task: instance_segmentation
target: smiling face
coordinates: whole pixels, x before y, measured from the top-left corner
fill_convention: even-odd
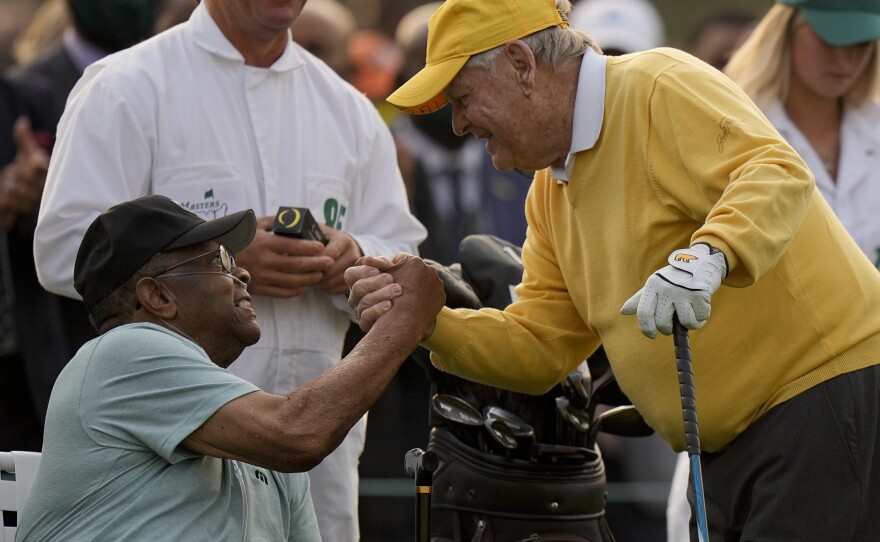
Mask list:
[[[799,25],[794,31],[791,44],[792,71],[791,82],[793,90],[797,87],[821,98],[836,99],[845,96],[857,83],[872,59],[876,46],[874,41],[848,46],[836,47],[823,42],[809,24],[805,23]]]
[[[523,115],[517,108],[518,101],[516,85],[506,84],[485,70],[477,68],[464,68],[456,76],[445,92],[453,111],[452,121],[454,131],[459,137],[471,134],[478,139],[485,141],[486,149],[492,156],[494,166],[501,171],[508,171],[514,168],[522,168],[522,150],[528,149],[527,136],[527,115]]]
[[[552,99],[553,88],[545,84],[552,76],[536,66],[530,50],[521,42],[509,44],[498,58],[495,73],[479,68],[466,67],[460,70],[444,92],[453,110],[453,129],[458,136],[471,134],[478,139],[485,141],[486,149],[492,156],[493,164],[498,171],[521,170],[536,170],[563,163],[570,146],[570,133],[556,121],[560,116],[550,112],[558,104]]]
[[[204,348],[214,362],[223,367],[227,366],[238,357],[245,347],[256,343],[260,336],[260,328],[250,304],[250,298],[246,286],[250,279],[249,273],[241,267],[233,267],[231,275],[225,273],[219,252],[213,252],[174,269],[171,273],[157,275],[156,280],[173,293],[177,307],[177,315],[173,324]],[[217,242],[208,242],[187,247],[175,252],[175,261],[182,261],[218,248]]]

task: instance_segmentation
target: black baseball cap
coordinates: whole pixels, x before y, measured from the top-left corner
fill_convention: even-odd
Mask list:
[[[113,206],[96,218],[89,227],[78,249],[74,270],[74,285],[87,307],[91,308],[130,277],[156,254],[212,240],[227,247],[233,254],[248,246],[256,233],[256,220],[254,212],[249,209],[230,214],[214,220],[206,221],[169,198],[159,195],[150,195]]]

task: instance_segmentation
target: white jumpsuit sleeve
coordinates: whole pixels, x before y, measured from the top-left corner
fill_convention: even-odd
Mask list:
[[[126,84],[108,86],[99,66],[92,65],[71,93],[64,113],[58,127],[58,134],[40,207],[34,241],[35,264],[40,283],[51,292],[69,297],[80,298],[73,286],[74,261],[83,235],[96,216],[114,204],[148,194],[150,184],[152,148],[155,142],[152,119],[138,104],[145,104],[149,101],[137,99],[151,90],[131,88],[127,92],[135,96],[125,96]]]

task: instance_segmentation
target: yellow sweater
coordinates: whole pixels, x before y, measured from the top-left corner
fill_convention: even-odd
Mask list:
[[[726,254],[731,271],[712,299],[712,313],[705,328],[690,333],[698,414],[703,450],[719,451],[770,408],[829,378],[880,362],[880,275],[845,231],[817,190],[806,166],[744,94],[729,80],[683,53],[670,49],[607,59],[604,125],[596,146],[578,154],[569,183],[556,182],[547,170],[537,173],[527,201],[528,235],[523,250],[524,278],[517,290],[519,300],[504,311],[442,310],[429,346],[436,367],[477,381],[530,393],[544,393],[602,343],[622,388],[649,423],[677,452],[684,449],[683,426],[673,344],[669,336],[651,340],[641,335],[635,317],[619,315],[620,307],[665,261],[673,250],[706,241]]]

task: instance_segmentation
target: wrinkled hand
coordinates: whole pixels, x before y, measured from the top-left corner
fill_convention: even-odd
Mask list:
[[[19,217],[36,213],[44,187],[49,159],[48,154],[39,144],[34,136],[29,120],[25,117],[20,117],[14,124],[13,135],[17,150],[16,159],[0,171],[0,230],[7,231],[18,221]]]
[[[325,271],[322,280],[315,286],[331,295],[340,294],[347,294],[348,288],[344,276],[345,270],[355,263],[363,254],[357,242],[347,233],[321,225],[322,230],[328,241],[323,254],[332,259],[334,263],[329,270]]]
[[[349,304],[354,311],[361,329],[368,332],[384,314],[393,312],[399,318],[409,318],[416,322],[419,317],[427,318],[428,322],[421,340],[427,339],[432,334],[434,319],[446,301],[443,284],[435,269],[416,256],[400,252],[390,262],[387,258],[369,256],[359,259],[356,264],[345,271],[345,278],[350,289]]]
[[[349,267],[344,273],[344,277],[349,290],[349,305],[354,312],[360,328],[364,331],[369,331],[377,319],[392,307],[392,300],[402,294],[402,287],[395,282],[391,274],[384,271],[391,269],[393,265],[392,261],[384,257],[366,256],[357,260],[354,266]]]
[[[644,287],[626,301],[620,312],[624,315],[637,314],[639,326],[643,334],[652,339],[656,338],[657,331],[665,335],[671,335],[673,313],[677,314],[682,325],[689,329],[698,329],[704,326],[710,315],[710,299],[727,273],[726,258],[722,252],[713,250],[708,244],[698,243],[687,249],[676,250],[668,258],[669,265],[659,270],[649,277]]]
[[[391,308],[384,313],[374,325],[373,329],[380,326],[389,333],[412,333],[418,341],[426,340],[433,332],[436,317],[446,302],[443,283],[435,269],[416,256],[405,253],[398,253],[392,260],[393,265],[385,269],[385,274],[389,274],[401,289],[402,293],[391,302]]]
[[[252,278],[248,287],[250,293],[281,298],[289,298],[303,294],[307,289],[318,285],[333,268],[335,263],[333,258],[325,254],[326,247],[320,242],[298,239],[275,234],[270,232],[275,216],[265,216],[257,219],[257,232],[249,246],[235,255],[237,265],[248,270]]]

